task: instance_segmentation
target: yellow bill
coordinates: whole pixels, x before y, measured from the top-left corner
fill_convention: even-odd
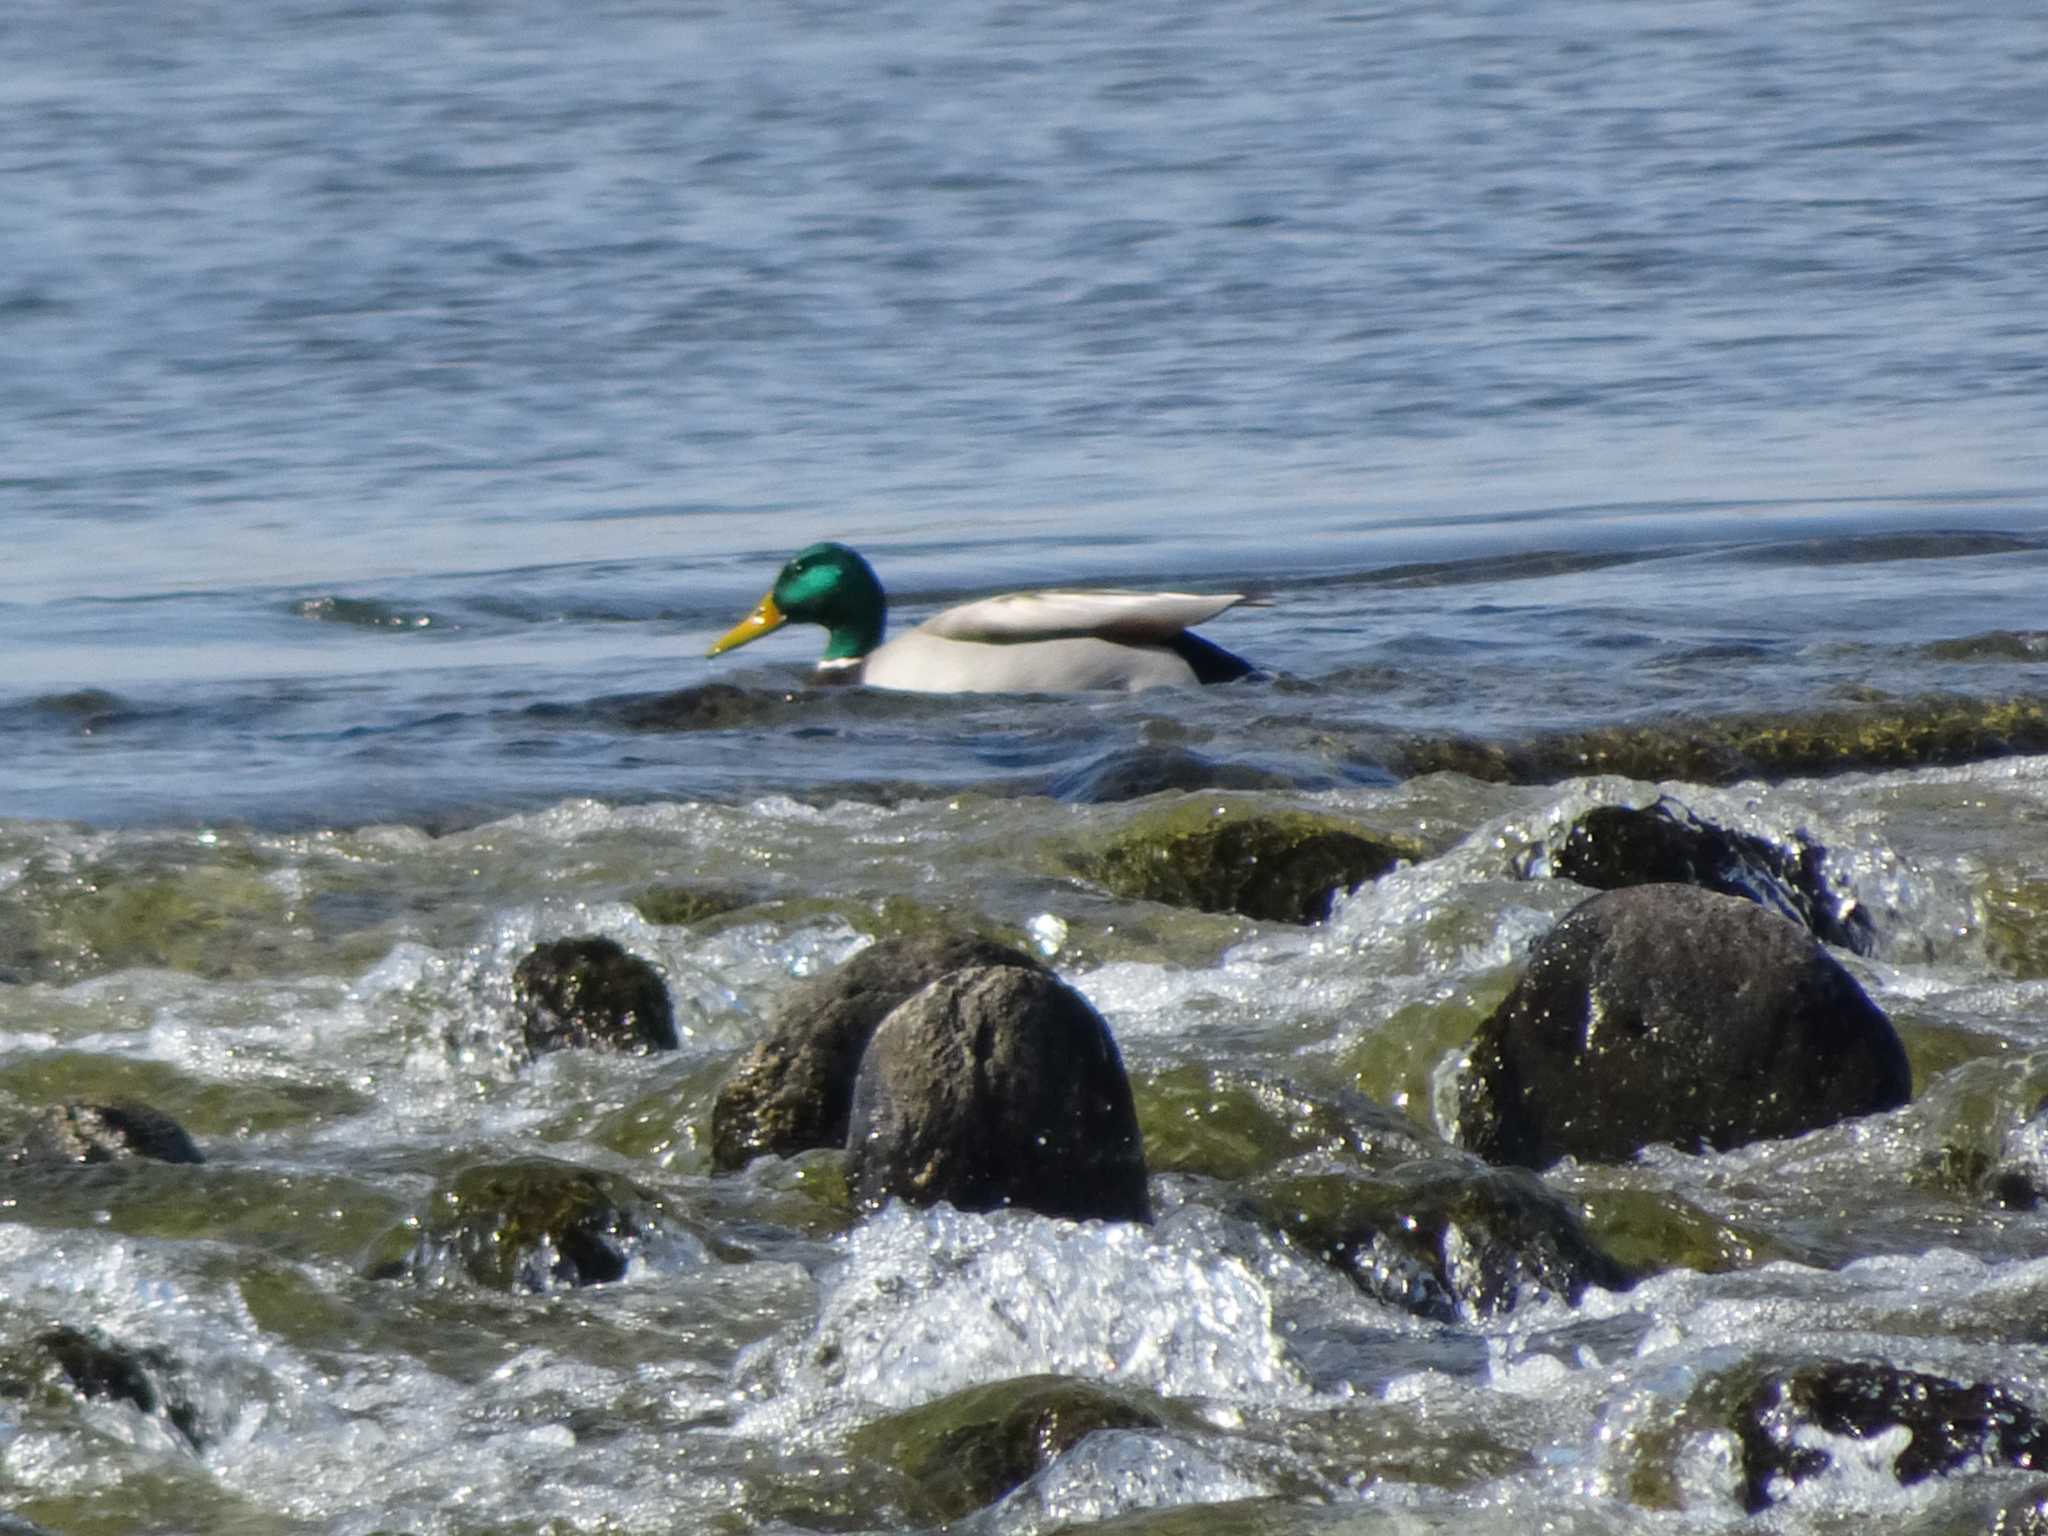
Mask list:
[[[783,626],[788,620],[775,603],[771,594],[763,597],[754,610],[710,647],[707,656],[715,656],[761,637]]]

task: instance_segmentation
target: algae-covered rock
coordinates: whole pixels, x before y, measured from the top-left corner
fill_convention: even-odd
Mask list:
[[[1461,736],[1408,738],[1385,749],[1387,766],[1405,777],[1450,770],[1491,782],[1544,784],[1592,774],[1611,774],[1650,782],[1679,780],[1719,786],[1750,778],[1778,779],[1873,769],[1899,769],[1954,764],[2048,750],[2048,699],[1935,695],[1916,699],[1888,700],[1852,709],[1784,714],[1745,714],[1644,723],[1632,722],[1492,743]]]
[[[158,1419],[196,1450],[202,1444],[201,1418],[182,1379],[185,1369],[175,1357],[160,1348],[132,1345],[99,1332],[61,1324],[44,1330],[32,1339],[26,1356],[7,1372],[4,1390],[17,1397],[43,1386],[55,1386],[81,1400],[125,1402],[147,1416]]]
[[[625,951],[615,940],[599,936],[580,936],[541,943],[518,962],[513,975],[513,992],[525,1042],[533,1054],[567,1048],[593,1048],[635,1053],[675,1049],[679,1043],[666,984],[650,963]]]
[[[923,1406],[873,1422],[855,1433],[851,1448],[860,1458],[883,1461],[906,1475],[928,1499],[931,1518],[951,1521],[989,1504],[1040,1471],[1086,1435],[1102,1429],[1160,1429],[1168,1426],[1168,1406],[1148,1395],[1070,1377],[1042,1375],[1015,1378],[965,1389]]]
[[[986,965],[945,975],[891,1012],[868,1043],[855,1084],[848,1133],[848,1178],[857,1203],[872,1209],[894,1196],[918,1205],[946,1201],[967,1212],[1014,1206],[1077,1219],[1148,1220],[1144,1152],[1128,1081],[1109,1029],[1082,996],[1043,969]]]
[[[87,1164],[143,1159],[176,1164],[201,1164],[207,1160],[187,1132],[169,1115],[135,1099],[107,1103],[71,1103],[48,1106],[36,1115],[13,1155],[13,1161],[34,1165]]]
[[[1365,1167],[1389,1167],[1448,1150],[1436,1137],[1402,1115],[1353,1092],[1315,1092],[1256,1070],[1186,1062],[1137,1080],[1133,1091],[1149,1167],[1155,1172],[1192,1174],[1234,1181],[1268,1172],[1291,1159],[1318,1154]]]
[[[1732,1426],[1740,1442],[1745,1506],[1754,1514],[1783,1498],[1793,1486],[1825,1472],[1833,1462],[1829,1453],[1799,1436],[1804,1427],[1863,1440],[1903,1427],[1911,1437],[1891,1461],[1891,1472],[1903,1486],[1963,1468],[1989,1465],[2038,1471],[2048,1467],[2048,1424],[2020,1394],[2004,1385],[1962,1382],[1873,1362],[1824,1362],[1766,1372],[1736,1407]]]
[[[1329,817],[1296,811],[1257,811],[1203,799],[1137,817],[1103,849],[1074,856],[1076,870],[1119,896],[1214,912],[1230,912],[1263,921],[1310,924],[1326,919],[1336,897],[1421,854],[1420,848]]]
[[[2048,979],[2048,880],[2005,879],[1991,883],[1980,896],[1980,915],[1989,957],[2000,972],[2017,980]]]
[[[539,1291],[612,1282],[622,1278],[635,1251],[664,1224],[659,1198],[622,1176],[545,1159],[470,1166],[436,1188],[421,1219],[387,1235],[369,1269],[373,1278],[436,1279],[452,1268],[490,1289]]]
[[[1904,1104],[1912,1088],[1906,1053],[1890,1022],[1835,959],[1804,930],[1750,902],[1682,885],[1648,885],[1605,893],[1579,905],[1536,945],[1520,980],[1474,1038],[1460,1089],[1460,1140],[1490,1161],[1542,1168],[1568,1155],[1587,1161],[1623,1161],[1653,1141],[1695,1151],[1790,1135]]]
[[[1527,1171],[1495,1168],[1447,1152],[1445,1156],[1371,1175],[1342,1172],[1282,1173],[1255,1183],[1248,1200],[1255,1216],[1298,1247],[1344,1270],[1367,1295],[1434,1321],[1468,1323],[1500,1315],[1523,1303],[1554,1295],[1576,1303],[1589,1286],[1618,1291],[1634,1283],[1635,1274],[1596,1244],[1570,1206]]]
[[[1805,926],[1823,941],[1866,955],[1875,948],[1876,931],[1868,912],[1850,895],[1831,887],[1825,871],[1826,849],[1802,832],[1787,845],[1704,821],[1667,796],[1649,807],[1599,806],[1586,811],[1563,834],[1523,863],[1525,871],[1533,868],[1601,890],[1660,883],[1686,884],[1749,900]]]
[[[712,1113],[712,1166],[729,1172],[764,1154],[787,1155],[814,1147],[845,1145],[855,1075],[869,1039],[890,1010],[940,977],[966,966],[1000,965],[1037,968],[1038,961],[1007,945],[966,932],[934,930],[878,941],[835,970],[798,987],[777,1012],[765,1037],[749,1050],[720,1089]]]
[[[756,899],[747,893],[729,888],[670,883],[650,886],[632,898],[634,908],[650,923],[665,926],[679,926],[697,923],[743,909]]]

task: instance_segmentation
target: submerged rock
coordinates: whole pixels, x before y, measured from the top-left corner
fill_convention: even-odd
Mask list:
[[[1310,925],[1326,918],[1336,897],[1420,855],[1420,850],[1331,818],[1300,812],[1244,812],[1206,800],[1140,816],[1103,850],[1077,858],[1078,872],[1123,897],[1277,922]]]
[[[679,1045],[668,991],[658,971],[645,960],[627,953],[614,939],[598,936],[579,936],[539,944],[518,963],[513,973],[513,990],[526,1047],[536,1055],[564,1048],[593,1048],[635,1053],[675,1049]]]
[[[712,1163],[717,1170],[736,1170],[762,1154],[790,1155],[814,1147],[845,1145],[855,1076],[863,1053],[877,1027],[895,1007],[947,973],[969,966],[1010,966],[1038,969],[1038,962],[1022,952],[981,936],[954,932],[930,932],[878,941],[833,971],[800,987],[781,1007],[764,1038],[747,1051],[719,1091],[712,1113]]]
[[[1103,1429],[1159,1430],[1169,1426],[1164,1404],[1146,1396],[1078,1378],[1044,1375],[1019,1377],[970,1388],[865,1426],[852,1436],[855,1453],[887,1462],[903,1473],[929,1501],[929,1518],[952,1521],[991,1503],[1032,1477],[1087,1435]]]
[[[858,1204],[874,1209],[894,1195],[919,1206],[944,1201],[969,1212],[1014,1205],[1074,1219],[1149,1220],[1145,1161],[1129,1083],[1107,1026],[1080,994],[1038,967],[982,966],[944,976],[892,1011],[873,1034],[856,1078],[847,1140],[849,1182]]]
[[[2038,1471],[2048,1467],[2048,1423],[2017,1393],[1999,1385],[1960,1383],[1946,1378],[1870,1362],[1831,1362],[1768,1373],[1738,1405],[1733,1426],[1740,1442],[1745,1506],[1753,1514],[1780,1500],[1795,1485],[1828,1470],[1832,1459],[1825,1450],[1799,1440],[1799,1430],[1809,1426],[1833,1435],[1867,1440],[1895,1428],[1906,1428],[1911,1438],[1892,1460],[1891,1472],[1903,1486],[1968,1466],[1989,1465]]]
[[[1491,1168],[1445,1149],[1445,1156],[1368,1175],[1346,1172],[1295,1173],[1261,1181],[1252,1198],[1253,1215],[1288,1241],[1345,1271],[1368,1296],[1442,1323],[1484,1321],[1524,1303],[1555,1295],[1575,1304],[1589,1287],[1624,1291],[1638,1276],[1598,1245],[1566,1202],[1525,1170]]]
[[[1537,944],[1513,990],[1475,1035],[1460,1090],[1460,1140],[1490,1161],[1541,1168],[1569,1154],[1588,1161],[1621,1161],[1655,1141],[1698,1152],[1795,1134],[1906,1103],[1912,1085],[1905,1050],[1889,1021],[1838,962],[1805,931],[1747,901],[1682,885],[1647,885],[1606,893],[1579,905]]]
[[[49,1106],[37,1114],[14,1154],[14,1161],[33,1165],[88,1164],[144,1159],[176,1164],[201,1164],[207,1160],[187,1132],[172,1117],[141,1101],[122,1100],[104,1104],[72,1103]]]
[[[497,1290],[544,1290],[608,1283],[623,1278],[634,1251],[661,1225],[658,1198],[622,1176],[545,1159],[534,1158],[467,1168],[435,1190],[422,1220],[388,1234],[369,1270],[374,1279],[433,1279],[452,1266],[480,1285]]]
[[[1589,810],[1546,850],[1548,873],[1604,891],[1657,882],[1684,884],[1748,899],[1803,925],[1823,941],[1866,955],[1875,948],[1876,932],[1870,916],[1853,898],[1831,887],[1825,876],[1826,849],[1801,832],[1790,847],[1702,820],[1668,796],[1649,807],[1601,806]]]
[[[156,1347],[136,1347],[96,1332],[61,1324],[38,1333],[31,1344],[30,1364],[38,1375],[52,1375],[80,1399],[125,1402],[147,1416],[159,1419],[195,1450],[202,1444],[200,1417],[180,1379],[182,1365],[170,1354]]]
[[[1146,745],[1114,751],[1056,776],[1049,787],[1052,798],[1086,804],[1105,804],[1132,800],[1170,791],[1323,789],[1335,782],[1326,776],[1307,782],[1303,776],[1251,763],[1217,760],[1181,747]]]

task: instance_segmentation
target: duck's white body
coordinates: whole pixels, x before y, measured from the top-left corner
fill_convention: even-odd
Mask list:
[[[1209,594],[1047,590],[992,597],[948,608],[894,639],[885,641],[887,599],[869,564],[843,543],[823,542],[800,551],[784,564],[771,590],[747,617],[711,645],[712,657],[753,641],[792,621],[817,624],[828,634],[820,678],[902,691],[937,692],[1008,692],[1133,691],[1154,687],[1230,681],[1253,673],[1251,664],[1191,632],[1191,628],[1246,600],[1239,594]]]
[[[1007,594],[949,608],[875,649],[857,663],[859,681],[876,688],[930,692],[1004,692],[1135,691],[1158,686],[1188,686],[1201,680],[1180,650],[1186,631],[1244,600],[1241,594],[1146,593],[1114,591],[1041,591]]]

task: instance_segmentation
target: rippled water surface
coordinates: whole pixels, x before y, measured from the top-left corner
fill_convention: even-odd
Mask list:
[[[1992,1456],[1902,1485],[1906,1432],[1787,1431],[1828,1466],[1751,1516],[1735,1407],[1766,1372],[1858,1361],[1993,1386],[2048,1414],[2048,405],[2048,14],[2014,0],[1924,10],[1845,3],[1033,6],[19,2],[0,15],[0,736],[0,1147],[57,1104],[146,1099],[192,1132],[204,1165],[0,1166],[0,1507],[50,1533],[475,1536],[710,1531],[1994,1531],[2039,1521],[2048,1484]],[[1436,1135],[1462,1045],[1582,886],[1545,875],[1545,848],[1586,809],[1659,798],[1786,847],[1805,834],[1877,937],[1846,963],[1901,1030],[1915,1069],[1910,1106],[1782,1143],[1549,1170],[1546,1186],[1645,1279],[1634,1288],[1397,1306],[1258,1213],[1276,1187],[1372,1181],[1359,1094]],[[712,1174],[706,1121],[717,1085],[795,986],[887,934],[976,927],[1042,954],[1111,1024],[1136,1087],[1158,1221],[1145,1228],[895,1207],[855,1222],[833,1150]],[[794,547],[831,535],[870,553],[903,621],[991,587],[1097,582],[1253,592],[1207,631],[1263,670],[1226,688],[1125,697],[942,698],[808,688],[811,633],[704,660]],[[1092,858],[1143,817],[1308,813],[1402,840],[1413,856],[1310,927],[1185,909],[1109,890]],[[605,933],[661,968],[682,1038],[676,1053],[523,1055],[511,972],[539,939]],[[582,1179],[635,1211],[621,1275],[573,1287],[547,1250],[445,1226],[496,1179]],[[992,1450],[975,1416],[1058,1399],[1062,1414]]]

